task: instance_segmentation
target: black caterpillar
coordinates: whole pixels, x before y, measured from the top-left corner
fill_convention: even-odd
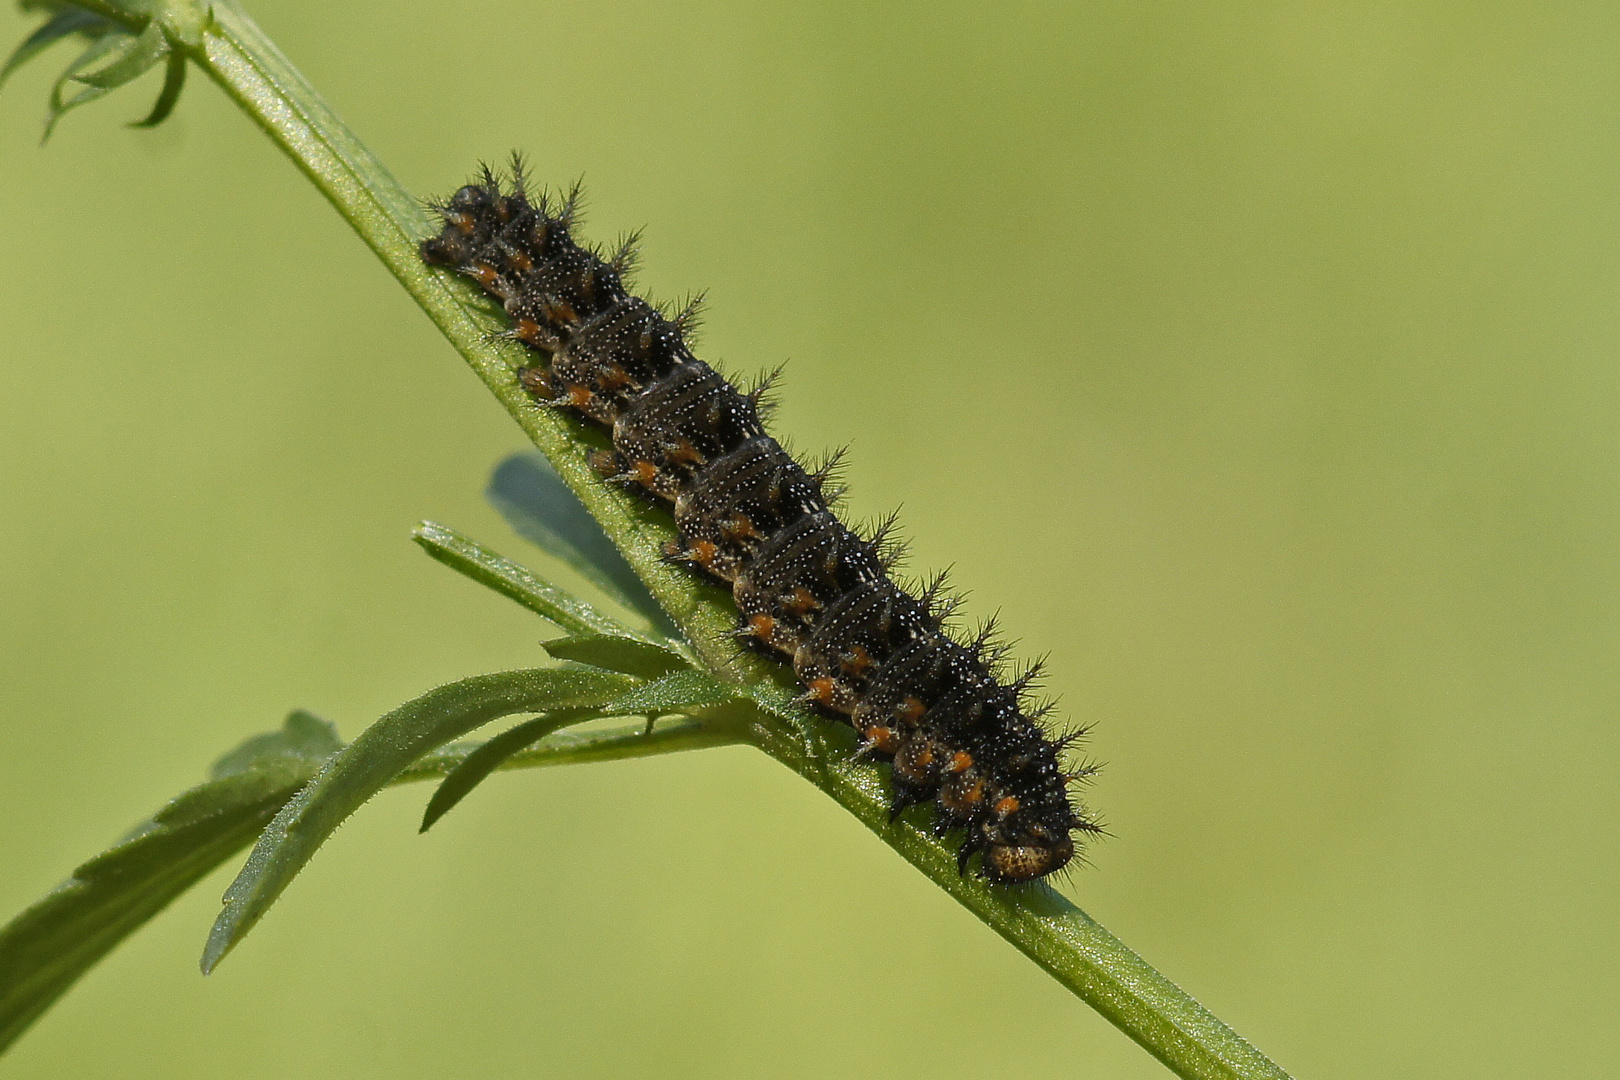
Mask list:
[[[691,353],[686,342],[690,314],[670,318],[624,287],[634,256],[633,239],[607,260],[572,239],[578,192],[557,203],[528,197],[519,167],[508,191],[486,167],[480,180],[435,207],[444,230],[420,245],[424,261],[465,274],[502,303],[513,324],[508,336],[534,349],[544,362],[519,370],[520,382],[540,403],[570,409],[611,432],[613,449],[592,456],[599,473],[672,506],[679,539],[669,556],[730,586],[741,614],[739,637],[791,661],[809,703],[852,724],[869,756],[892,762],[894,813],[932,799],[939,830],[965,829],[958,865],[983,852],[978,871],[993,883],[1026,882],[1067,865],[1075,852],[1073,833],[1100,832],[1096,821],[1069,801],[1068,786],[1092,773],[1089,765],[1064,772],[1060,753],[1081,731],[1055,741],[1044,734],[1025,698],[1035,671],[1008,682],[997,677],[1000,655],[987,632],[969,645],[952,640],[942,625],[951,605],[935,586],[916,598],[890,580],[891,550],[881,537],[864,538],[844,526],[829,508],[826,468],[808,472],[766,433],[761,421],[761,388],[744,394]]]

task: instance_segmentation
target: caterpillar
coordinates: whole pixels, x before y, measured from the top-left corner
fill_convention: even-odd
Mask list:
[[[766,382],[746,393],[690,351],[691,310],[672,317],[626,289],[637,251],[634,236],[608,257],[574,239],[579,189],[559,198],[529,196],[518,161],[508,185],[486,166],[479,179],[432,206],[443,227],[419,248],[425,262],[464,275],[501,303],[511,323],[503,335],[529,348],[537,359],[516,372],[521,384],[540,406],[564,409],[609,432],[613,449],[594,451],[590,463],[601,476],[671,508],[677,533],[668,557],[731,588],[739,613],[738,638],[791,664],[807,704],[854,727],[864,756],[890,764],[893,814],[932,801],[939,834],[961,830],[958,865],[998,884],[1028,883],[1061,869],[1076,855],[1076,836],[1100,832],[1096,818],[1070,799],[1070,787],[1095,771],[1089,764],[1064,771],[1062,754],[1084,731],[1053,739],[1039,725],[1048,708],[1032,705],[1029,694],[1038,666],[1013,679],[1002,675],[1003,652],[988,629],[970,642],[957,641],[945,627],[953,604],[936,582],[915,596],[890,576],[895,554],[883,528],[866,537],[840,522],[828,481],[831,465],[807,469],[767,433],[762,418]]]

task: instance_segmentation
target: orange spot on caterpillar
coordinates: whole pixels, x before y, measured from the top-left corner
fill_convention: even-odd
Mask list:
[[[580,322],[579,316],[571,305],[564,301],[548,300],[542,306],[542,312],[548,320],[554,323],[569,325],[574,325]]]
[[[755,527],[751,519],[745,515],[737,514],[725,521],[722,526],[722,535],[728,540],[733,541],[746,538],[757,538],[761,535]]]
[[[848,651],[842,665],[843,670],[854,676],[864,675],[872,667],[874,662],[870,654],[864,646],[856,645]]]
[[[718,546],[711,541],[701,540],[691,545],[686,555],[687,558],[706,568],[712,565],[719,551]]]
[[[690,439],[683,438],[670,444],[666,456],[674,463],[692,465],[703,464],[704,457]]]
[[[893,768],[895,775],[911,784],[923,784],[933,782],[936,757],[931,740],[924,738],[914,738],[901,744],[894,755]]]
[[[899,747],[899,735],[893,729],[885,726],[875,726],[864,730],[863,736],[869,748],[892,756]]]
[[[982,780],[975,779],[964,786],[954,782],[945,784],[940,790],[940,801],[948,810],[961,814],[968,813],[982,802],[984,795],[984,785]]]

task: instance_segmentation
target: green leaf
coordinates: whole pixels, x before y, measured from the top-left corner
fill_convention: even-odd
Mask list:
[[[252,737],[216,761],[209,772],[212,779],[222,779],[256,768],[262,768],[285,759],[292,759],[297,762],[319,764],[344,747],[333,725],[315,714],[304,710],[296,710],[288,715],[281,730]]]
[[[718,723],[707,717],[702,720],[688,718],[672,719],[649,734],[644,723],[587,731],[561,730],[501,761],[498,770],[522,769],[625,760],[683,751],[738,744],[748,741],[745,730],[729,718]],[[395,784],[446,776],[480,750],[484,743],[457,743],[429,753],[396,778]]]
[[[598,523],[545,460],[535,452],[514,454],[496,466],[485,496],[519,535],[571,566],[625,606],[643,615],[664,631],[674,631],[666,615]]]
[[[523,605],[570,634],[577,635],[599,634],[634,637],[636,633],[587,603],[549,584],[526,568],[501,556],[448,527],[425,520],[414,529],[411,537],[434,558],[467,577]]]
[[[118,34],[119,43],[111,53],[111,60],[92,72],[72,75],[74,80],[105,91],[116,89],[137,78],[153,67],[169,53],[170,45],[158,20],[154,19],[137,36]]]
[[[177,52],[169,52],[166,65],[164,82],[159,95],[147,117],[139,121],[132,122],[129,126],[137,128],[150,128],[161,124],[172,112],[179,99],[184,86],[188,63],[184,54]]]
[[[740,691],[762,709],[773,716],[801,729],[809,721],[820,719],[799,701],[797,686],[786,681],[789,677],[784,668],[778,680],[769,678],[741,686]]]
[[[697,706],[716,705],[739,698],[739,689],[720,682],[705,672],[686,669],[635,688],[604,704],[600,710],[603,715],[662,715]]]
[[[546,652],[554,657],[645,678],[656,678],[678,671],[690,669],[692,664],[672,649],[640,639],[614,635],[593,634],[561,638],[541,643]]]
[[[9,1045],[88,969],[179,895],[248,844],[286,801],[318,771],[321,761],[341,746],[330,726],[306,713],[293,713],[282,731],[252,738],[215,765],[212,779],[183,793],[115,845],[79,867],[67,881],[0,929],[0,1050]]]
[[[54,83],[49,97],[47,122],[41,143],[48,141],[57,123],[67,112],[106,95],[110,90],[97,86],[86,86],[71,97],[63,97],[67,86],[83,70],[97,65],[119,54],[134,42],[136,36],[120,31],[112,31],[98,38],[75,60],[63,72]]]
[[[260,838],[243,869],[224,895],[225,907],[211,930],[201,963],[204,973],[211,971],[259,920],[319,847],[351,813],[424,754],[495,718],[520,712],[589,709],[612,701],[636,684],[628,676],[587,670],[530,669],[478,676],[437,688],[387,714],[371,726],[353,743],[327,761],[318,775],[275,816]]]
[[[596,715],[589,711],[576,711],[572,717],[564,718],[552,714],[523,722],[485,742],[468,754],[462,762],[449,772],[429,800],[419,831],[424,833],[503,763],[514,755],[532,746],[564,724],[586,719]]]
[[[424,832],[511,757],[526,750],[564,725],[599,716],[626,715],[662,715],[687,707],[719,704],[735,699],[738,693],[705,673],[693,669],[673,653],[633,639],[596,637],[567,639],[543,644],[550,652],[563,658],[610,666],[609,660],[622,665],[615,669],[632,673],[668,671],[672,661],[677,670],[623,694],[598,709],[576,711],[572,716],[547,715],[520,724],[471,750],[447,775],[426,806],[420,832]],[[650,722],[640,735],[643,739],[653,736]]]
[[[75,34],[82,34],[90,38],[98,37],[113,28],[113,24],[97,16],[79,9],[70,8],[59,12],[22,42],[0,69],[0,87],[17,70],[57,41]]]
[[[174,49],[173,40],[200,41],[203,14],[195,6],[175,0],[147,22],[140,34],[131,34],[98,17],[88,24],[76,17],[71,25],[59,26],[70,12],[60,14],[23,44],[0,74],[0,82],[17,65],[27,60],[52,41],[75,31],[83,33],[105,28],[82,55],[74,61],[53,86],[45,137],[46,141],[65,112],[101,97],[146,73],[161,62],[165,71],[162,89],[147,116],[129,126],[145,128],[157,126],[171,114],[183,90],[188,63],[184,54]],[[84,84],[85,89],[65,97],[69,81]],[[48,29],[52,34],[35,44]]]

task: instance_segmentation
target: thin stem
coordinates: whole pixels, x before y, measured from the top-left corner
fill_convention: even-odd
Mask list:
[[[601,524],[716,677],[738,685],[773,681],[776,672],[762,662],[739,657],[729,637],[735,616],[719,594],[664,562],[660,547],[670,535],[668,524],[624,494],[596,481],[586,462],[583,429],[558,412],[536,409],[516,382],[513,361],[488,338],[471,291],[421,263],[416,244],[428,227],[417,201],[396,182],[264,34],[233,3],[218,0],[199,43],[187,52],[305,173],[426,312]],[[872,769],[847,764],[847,755],[829,752],[825,725],[799,725],[780,712],[738,705],[753,743],[819,786],[944,889],[1181,1076],[1188,1078],[1284,1078],[1286,1074],[1082,912],[1043,885],[1015,893],[959,876],[949,850],[911,822],[887,823],[886,801]],[[116,5],[100,1],[85,5],[137,27],[148,17],[131,3],[121,17]]]

